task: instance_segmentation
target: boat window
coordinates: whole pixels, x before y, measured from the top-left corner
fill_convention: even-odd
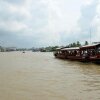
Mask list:
[[[86,49],[85,53],[87,54],[88,53]]]
[[[100,53],[100,46],[97,50],[98,53]]]

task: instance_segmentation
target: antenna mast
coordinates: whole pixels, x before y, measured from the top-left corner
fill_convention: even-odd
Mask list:
[[[91,43],[91,28],[90,30],[90,45]]]

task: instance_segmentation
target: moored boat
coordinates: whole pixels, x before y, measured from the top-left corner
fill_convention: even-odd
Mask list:
[[[96,44],[88,45],[80,47],[81,54],[84,59],[88,61],[95,62],[100,62],[100,43],[98,44]]]
[[[70,48],[57,48],[55,53],[54,54],[56,58],[66,59],[73,60],[81,61],[86,62],[100,62],[100,42],[99,44],[95,44],[78,47]]]
[[[54,51],[54,55],[56,58],[65,59],[66,59],[66,56],[62,50],[64,48],[57,48],[55,52]]]

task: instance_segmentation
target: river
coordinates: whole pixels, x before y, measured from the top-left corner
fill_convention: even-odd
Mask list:
[[[46,53],[34,52],[36,53],[30,52],[23,53],[21,52],[6,52],[4,53],[0,53],[0,100],[100,100],[100,65],[98,65],[90,63],[84,63],[72,61],[62,60],[54,58],[53,53]]]

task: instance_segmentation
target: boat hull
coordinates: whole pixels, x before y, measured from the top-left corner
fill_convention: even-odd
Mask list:
[[[64,55],[59,54],[54,56],[57,58],[64,59],[68,58]]]
[[[100,63],[100,58],[92,57],[87,57],[87,58],[80,56],[68,56],[57,54],[59,55],[54,56],[57,58],[61,59],[65,59],[73,61],[77,61],[84,62],[89,62]]]

